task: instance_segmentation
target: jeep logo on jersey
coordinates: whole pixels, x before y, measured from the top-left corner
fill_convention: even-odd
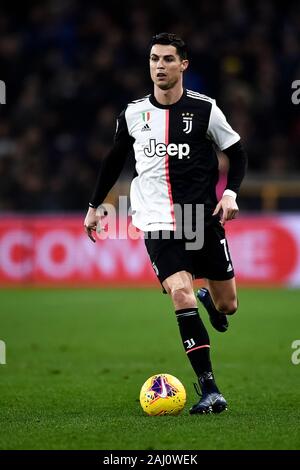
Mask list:
[[[183,129],[183,133],[184,131],[187,135],[188,134],[192,131],[192,121],[194,114],[190,113],[183,113],[182,112],[183,122],[185,126]]]
[[[149,147],[144,147],[144,154],[148,157],[158,156],[159,157],[163,157],[167,155],[172,156],[178,156],[178,159],[183,159],[183,157],[189,158],[190,148],[189,144],[179,144],[171,143],[167,145],[163,143],[156,143],[156,139],[150,139],[149,143]]]

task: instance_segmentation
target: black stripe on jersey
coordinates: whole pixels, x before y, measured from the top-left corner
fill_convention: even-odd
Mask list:
[[[169,143],[184,144],[188,144],[190,148],[190,154],[182,158],[177,158],[173,156],[169,156],[169,174],[173,203],[176,204],[206,204],[206,211],[212,211],[217,202],[216,198],[215,189],[216,183],[218,179],[218,160],[213,148],[213,143],[206,136],[212,105],[212,101],[191,95],[192,96],[188,96],[187,92],[185,97],[173,107],[169,108]],[[184,133],[184,118],[187,112],[192,118],[192,130],[188,133]]]

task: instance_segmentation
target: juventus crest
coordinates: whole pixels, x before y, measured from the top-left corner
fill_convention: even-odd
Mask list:
[[[194,114],[190,113],[182,113],[183,121],[184,126],[183,131],[184,132],[187,134],[189,134],[192,130],[192,122]]]

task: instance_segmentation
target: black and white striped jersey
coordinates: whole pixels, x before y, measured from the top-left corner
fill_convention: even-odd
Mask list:
[[[103,165],[91,200],[91,206],[96,206],[102,202],[120,174],[126,157],[130,149],[134,150],[136,172],[131,184],[130,194],[133,224],[143,231],[164,230],[175,230],[176,226],[174,204],[204,204],[207,218],[212,213],[217,202],[215,189],[218,178],[218,160],[214,149],[216,145],[221,150],[225,150],[239,141],[240,137],[230,126],[221,110],[217,106],[215,100],[196,92],[185,89],[179,101],[171,105],[163,105],[157,102],[153,94],[128,104],[118,118],[114,146]],[[238,178],[233,178],[233,185],[228,184],[227,188],[237,192],[243,177],[242,173]]]

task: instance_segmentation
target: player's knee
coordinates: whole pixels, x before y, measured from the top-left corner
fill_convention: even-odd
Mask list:
[[[196,302],[194,293],[191,289],[187,287],[183,287],[177,288],[176,287],[173,289],[171,289],[170,294],[172,298],[172,300],[174,304],[177,309],[189,308],[193,304]]]
[[[216,307],[219,312],[229,315],[232,315],[237,311],[238,305],[237,299],[231,299],[227,300],[223,300],[217,303]]]

